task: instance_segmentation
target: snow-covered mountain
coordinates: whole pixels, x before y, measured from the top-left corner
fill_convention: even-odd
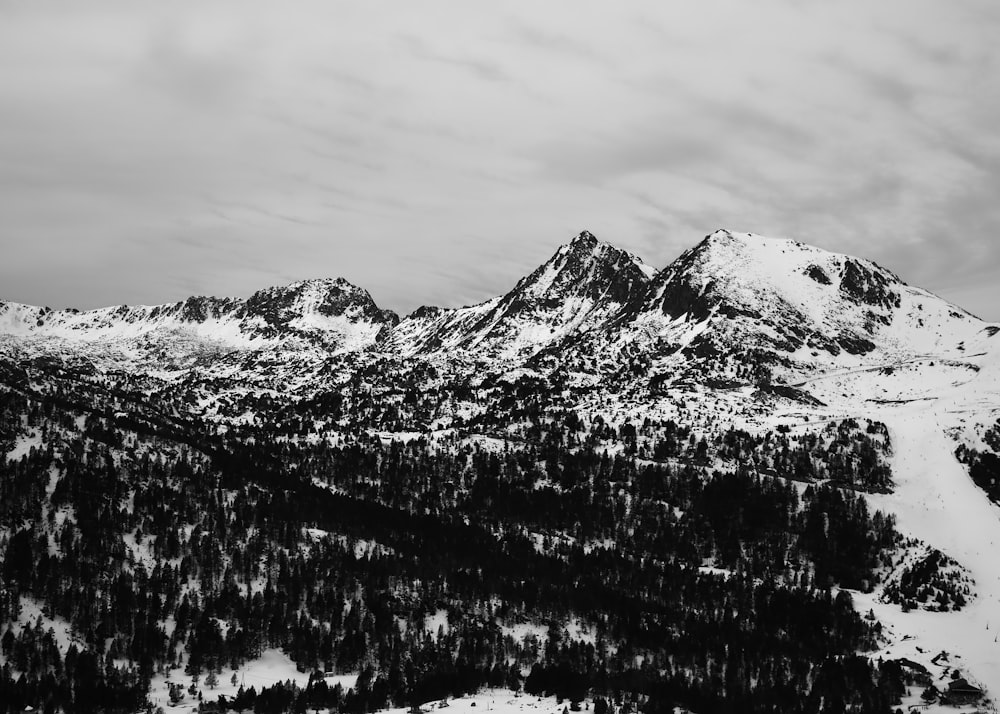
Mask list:
[[[336,444],[422,437],[444,449],[537,448],[542,425],[566,424],[568,433],[545,446],[573,451],[587,423],[590,440],[615,453],[629,453],[626,438],[640,423],[652,434],[672,423],[687,429],[690,449],[680,446],[689,466],[698,435],[706,446],[699,463],[733,471],[738,467],[708,458],[725,434],[789,435],[791,447],[817,443],[827,427],[876,420],[883,435],[894,487],[865,495],[870,504],[895,515],[902,535],[941,550],[977,587],[962,611],[904,613],[885,597],[885,583],[899,582],[914,553],[888,566],[882,586],[855,594],[856,602],[887,626],[882,657],[905,658],[937,673],[933,656],[942,649],[962,653],[962,670],[982,684],[1000,687],[1000,661],[988,628],[1000,619],[1000,568],[994,555],[1000,536],[1000,511],[955,455],[959,447],[987,452],[1000,442],[1000,325],[989,324],[868,260],[837,254],[793,241],[719,230],[658,271],[631,255],[583,231],[505,294],[466,308],[423,307],[402,319],[376,305],[369,293],[341,279],[304,281],[260,291],[246,299],[198,297],[167,305],[55,311],[13,303],[0,303],[0,388],[73,408],[83,415],[64,429],[91,429],[91,439],[113,444],[108,425],[183,443],[192,432],[206,439],[267,433],[275,444]],[[16,455],[42,444],[20,422],[6,425]],[[776,475],[766,461],[746,454],[739,467]],[[810,453],[838,456],[833,436]]]
[[[540,349],[571,336],[602,328],[647,286],[656,271],[635,256],[600,240],[585,230],[557,251],[548,261],[520,280],[510,292],[477,305],[457,309],[421,308],[405,318],[391,333],[386,347],[407,356],[451,353],[457,350],[480,357],[512,359],[529,357]]]
[[[922,289],[906,285],[895,274],[867,260],[832,253],[794,241],[720,230],[710,235],[660,271],[584,231],[506,293],[474,306],[458,308],[423,307],[402,319],[378,307],[368,293],[342,279],[305,281],[261,290],[246,299],[199,297],[161,306],[122,306],[79,312],[0,302],[0,351],[23,358],[44,355],[85,358],[95,367],[193,380],[218,377],[277,388],[286,382],[305,394],[323,390],[331,376],[346,378],[355,367],[331,364],[348,358],[354,366],[376,359],[388,360],[404,371],[424,361],[447,374],[551,373],[561,369],[599,393],[626,391],[639,400],[652,399],[677,385],[766,387],[771,392],[828,402],[850,389],[851,375],[890,368],[877,395],[886,400],[906,398],[926,385],[970,376],[979,366],[968,363],[975,344],[991,349],[990,326],[958,307]],[[933,375],[914,382],[899,376],[920,359],[934,363]]]
[[[923,356],[962,358],[964,344],[974,342],[988,327],[986,323],[928,291],[907,285],[890,271],[870,261],[825,251],[799,242],[720,230],[710,235],[657,274],[642,293],[627,306],[602,342],[588,345],[594,353],[617,354],[625,344],[650,356],[653,379],[690,378],[754,382],[799,383],[831,369],[846,370],[891,365]]]
[[[741,344],[744,348],[770,349],[803,361],[821,361],[847,354],[861,356],[873,351],[903,352],[951,349],[981,328],[982,323],[972,315],[926,291],[906,285],[895,274],[870,261],[832,253],[793,241],[722,231],[711,234],[658,275],[636,309],[636,320],[646,312],[659,312],[669,319],[710,320],[713,328],[703,339],[713,338],[716,346]]]
[[[300,281],[286,286],[263,289],[246,298],[192,297],[177,303],[154,306],[122,306],[83,311],[71,309],[54,311],[47,308],[0,302],[0,334],[8,341],[40,351],[71,352],[78,349],[99,360],[103,355],[145,363],[168,359],[181,362],[194,355],[261,349],[314,350],[335,353],[358,350],[371,345],[399,321],[394,312],[378,309],[368,292],[340,278]]]
[[[464,308],[422,307],[403,319],[378,307],[367,292],[342,279],[305,281],[259,291],[246,299],[199,297],[161,306],[122,306],[79,312],[0,302],[0,340],[44,352],[82,350],[99,359],[103,352],[144,362],[168,357],[185,365],[184,356],[273,349],[309,352],[319,358],[366,350],[400,358],[497,362],[497,368],[523,366],[541,352],[557,358],[580,353],[612,361],[623,350],[646,357],[656,370],[678,373],[697,363],[706,377],[734,376],[739,365],[785,382],[802,381],[818,370],[892,363],[922,355],[961,356],[960,345],[974,342],[987,325],[972,315],[926,291],[907,285],[891,272],[867,260],[832,253],[796,242],[719,230],[658,272],[631,254],[582,232],[504,295]]]

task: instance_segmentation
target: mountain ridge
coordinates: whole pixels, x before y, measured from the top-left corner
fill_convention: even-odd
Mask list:
[[[991,360],[974,356],[974,345],[992,354],[987,324],[930,292],[910,286],[875,262],[823,250],[795,241],[721,229],[709,234],[660,271],[584,230],[504,294],[465,308],[421,307],[403,318],[378,306],[368,292],[340,278],[298,281],[287,286],[261,289],[248,298],[193,298],[169,305],[54,312],[13,303],[0,303],[0,353],[18,362],[54,358],[105,374],[125,369],[155,383],[198,385],[203,400],[220,398],[213,385],[223,380],[235,394],[247,386],[309,397],[373,368],[421,381],[430,373],[451,384],[558,377],[574,390],[650,402],[691,385],[755,390],[759,398],[828,403],[842,399],[825,374],[858,375],[924,361],[935,364],[936,379],[965,380],[969,373],[993,369]],[[885,380],[879,399],[907,399],[918,390],[903,380]]]
[[[132,325],[131,337],[163,327],[188,327],[223,321],[237,324],[219,325],[219,338],[232,341],[234,347],[249,348],[280,338],[282,329],[307,342],[312,338],[324,346],[349,350],[376,347],[412,356],[448,349],[479,350],[508,357],[527,356],[574,333],[619,328],[659,309],[665,318],[699,321],[713,313],[732,319],[762,319],[760,291],[769,286],[748,286],[745,269],[750,262],[759,269],[764,248],[773,256],[792,250],[816,257],[804,270],[812,285],[830,288],[836,278],[840,296],[863,312],[864,334],[891,323],[906,284],[893,273],[869,260],[829,252],[787,239],[775,239],[719,229],[658,271],[634,255],[582,231],[531,273],[521,278],[508,292],[474,305],[458,308],[423,306],[402,317],[379,307],[368,292],[341,278],[304,280],[259,290],[247,298],[194,296],[178,302],[152,306],[114,306],[84,311],[73,309],[57,310],[0,301],[0,334],[100,339],[102,331],[110,339],[116,337],[109,325]],[[859,330],[841,336],[830,330],[812,330],[805,340],[793,329],[781,331],[787,347],[808,344],[810,336],[826,352],[869,350],[871,340]],[[823,322],[826,316],[816,313],[818,301],[803,311],[805,300],[797,299],[786,306],[786,317],[793,321]],[[322,340],[323,329],[346,331],[362,322],[370,327],[354,340]],[[739,284],[741,292],[720,289],[719,276]],[[963,309],[948,303],[952,317],[974,318]],[[525,345],[511,343],[531,331]],[[788,295],[780,290],[770,292],[786,302]],[[343,317],[340,325],[320,318]],[[944,300],[923,290],[929,300]],[[197,331],[211,339],[211,330]]]

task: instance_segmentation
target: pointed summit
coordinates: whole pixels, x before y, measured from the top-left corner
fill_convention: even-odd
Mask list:
[[[572,295],[587,297],[594,300],[611,300],[622,303],[634,296],[637,287],[645,284],[655,271],[633,254],[602,241],[585,229],[568,243],[560,247],[552,257],[529,275],[522,279],[505,298],[537,298],[549,300],[563,300]]]
[[[560,246],[550,260],[546,264],[562,256],[570,255],[587,256],[592,255],[598,246],[602,245],[613,248],[610,244],[602,243],[595,235],[588,231],[584,230],[575,236],[567,243]]]
[[[583,247],[591,248],[599,242],[595,235],[586,230],[583,230],[573,238],[567,246],[574,248]]]
[[[394,332],[394,336],[416,347],[412,352],[426,352],[444,349],[475,349],[479,354],[509,357],[529,355],[558,340],[603,325],[625,306],[643,294],[655,270],[630,253],[599,240],[590,231],[582,231],[569,242],[558,248],[551,258],[517,283],[507,294],[474,306],[431,315],[427,310],[409,317]]]

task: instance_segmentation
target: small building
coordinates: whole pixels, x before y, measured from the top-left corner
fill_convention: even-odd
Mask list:
[[[984,691],[970,684],[965,678],[958,678],[949,682],[947,692],[942,695],[942,701],[955,705],[975,704],[981,701],[984,696]]]

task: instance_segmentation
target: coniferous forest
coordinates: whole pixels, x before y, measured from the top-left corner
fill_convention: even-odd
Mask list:
[[[891,518],[869,509],[860,492],[892,489],[884,457],[891,447],[883,425],[846,420],[807,433],[706,431],[673,419],[615,423],[546,400],[559,390],[506,387],[479,421],[431,438],[414,429],[430,396],[406,389],[387,410],[367,386],[301,400],[232,404],[257,416],[241,424],[200,421],[172,405],[172,395],[145,395],[143,409],[129,408],[129,391],[105,392],[78,380],[52,379],[43,386],[6,375],[0,401],[0,452],[30,440],[17,458],[0,463],[0,712],[18,712],[29,705],[44,711],[144,711],[152,677],[177,670],[216,682],[269,648],[281,648],[311,677],[307,687],[247,688],[218,706],[275,713],[327,707],[351,714],[409,705],[495,686],[653,713],[684,707],[696,712],[891,712],[909,683],[903,667],[869,657],[880,641],[880,625],[857,614],[849,590],[871,591],[901,543]],[[350,690],[328,685],[323,673],[359,673]],[[68,622],[74,641],[64,648],[46,622]],[[334,440],[315,433],[322,420],[348,424]],[[28,602],[42,609],[44,619],[21,616]]]

